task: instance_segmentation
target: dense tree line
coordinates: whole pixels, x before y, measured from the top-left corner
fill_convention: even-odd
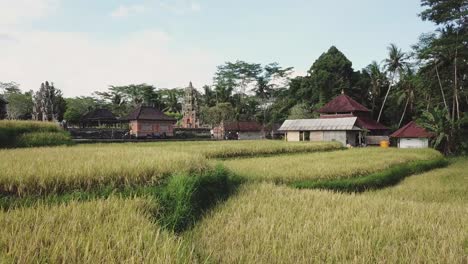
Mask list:
[[[415,120],[436,134],[435,146],[447,153],[468,149],[466,126],[468,106],[468,93],[466,88],[468,80],[468,0],[422,0],[421,4],[425,9],[420,15],[421,19],[435,23],[435,31],[420,35],[418,42],[409,51],[403,51],[395,44],[389,44],[386,58],[370,62],[368,66],[359,70],[354,69],[350,60],[337,47],[332,46],[313,63],[305,76],[290,77],[294,69],[274,63],[264,65],[242,61],[228,62],[218,67],[211,84],[203,86],[197,93],[202,122],[206,125],[214,126],[223,122],[234,120],[255,120],[269,127],[290,118],[310,118],[318,116],[314,111],[342,92],[342,91],[370,109],[373,118],[393,129],[397,129],[411,120]],[[144,104],[153,106],[175,117],[180,119],[184,92],[184,88],[160,89],[148,84],[134,84],[123,86],[111,86],[104,92],[95,92],[92,96],[63,99],[59,90],[45,82],[36,94],[32,91],[22,93],[16,83],[0,83],[0,91],[9,102],[8,119],[29,119],[38,114],[37,109],[47,109],[46,119],[65,119],[72,123],[77,122],[84,113],[96,108],[105,107],[122,117],[126,115],[137,105]],[[48,95],[52,96],[46,105],[44,100]],[[54,104],[55,109],[50,109],[50,104]]]

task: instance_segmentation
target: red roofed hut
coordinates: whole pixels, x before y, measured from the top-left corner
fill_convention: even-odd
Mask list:
[[[389,136],[397,139],[398,147],[401,148],[427,148],[429,145],[429,139],[434,135],[429,132],[423,128],[419,126],[413,121],[412,121],[401,128]]]
[[[131,129],[130,133],[138,138],[145,137],[160,137],[173,136],[173,128],[176,123],[176,119],[166,115],[162,112],[154,107],[144,106],[138,106],[126,119],[129,120]]]

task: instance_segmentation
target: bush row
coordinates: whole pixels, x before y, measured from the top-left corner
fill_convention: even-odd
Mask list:
[[[420,173],[434,169],[447,166],[449,163],[446,159],[442,158],[436,158],[438,159],[413,161],[403,164],[396,165],[386,170],[361,177],[356,177],[344,179],[299,181],[291,184],[294,187],[301,189],[326,189],[345,192],[362,192],[368,190],[382,188],[396,184],[406,177],[411,175]]]
[[[50,146],[73,144],[69,134],[61,129],[58,125],[50,122],[24,121],[16,121],[4,120],[0,122],[0,148],[27,147]]]

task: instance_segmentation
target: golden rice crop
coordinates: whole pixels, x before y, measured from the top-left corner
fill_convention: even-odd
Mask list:
[[[365,175],[385,169],[393,165],[416,160],[426,160],[441,157],[440,153],[431,149],[404,149],[358,148],[348,150],[299,154],[270,157],[261,157],[246,159],[234,159],[223,161],[224,165],[235,173],[252,180],[262,180],[278,182],[290,182],[299,180],[348,178],[354,176]]]
[[[249,141],[203,141],[173,142],[162,142],[139,144],[143,147],[155,147],[172,151],[195,153],[199,153],[208,158],[223,158],[248,157],[262,155],[267,155],[293,153],[316,152],[321,151],[334,150],[342,148],[341,144],[336,142],[288,142],[276,140],[253,140]]]
[[[453,194],[449,191],[461,189],[455,185],[462,185],[467,175],[466,170],[463,177],[445,177],[449,184],[442,180],[438,181],[434,179],[431,190],[436,198],[426,199],[410,193],[418,191],[416,182],[412,183],[410,178],[381,197],[376,193],[360,195],[356,194],[346,194],[315,190],[299,190],[269,183],[259,183],[244,185],[236,196],[210,214],[189,234],[197,246],[198,253],[204,256],[208,256],[213,263],[465,263],[468,259],[468,207],[464,204],[449,201],[446,197]],[[460,164],[434,171],[435,175],[425,174],[435,178],[439,176],[458,172]],[[418,180],[421,187],[426,182],[422,174]],[[466,201],[468,194],[465,183],[463,196]],[[454,192],[453,196],[458,197],[461,193]],[[397,197],[403,195],[409,199]],[[444,203],[438,202],[439,197]],[[468,164],[466,159],[463,166]]]
[[[7,212],[0,212],[0,263],[190,263],[194,262],[193,250],[179,238],[157,226],[151,219],[151,211],[157,209],[146,201],[138,199],[130,200],[123,200],[115,198],[105,200],[80,203],[73,202],[67,205],[51,206],[41,205],[35,208],[19,209]]]
[[[104,185],[117,185],[115,186],[142,184],[155,184],[165,177],[174,173],[198,173],[210,168],[205,158],[200,155],[186,153],[172,152],[156,148],[143,148],[136,145],[92,145],[85,146],[26,149],[0,150],[0,193],[19,195],[58,193],[75,189],[87,190]]]

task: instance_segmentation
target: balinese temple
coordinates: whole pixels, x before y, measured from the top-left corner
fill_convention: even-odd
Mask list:
[[[389,131],[388,128],[372,119],[370,110],[342,92],[343,93],[316,111],[320,114],[320,118],[334,118],[353,117],[357,117],[356,125],[362,129],[369,131],[369,135],[387,135]]]
[[[378,144],[382,141],[388,141],[388,135],[389,129],[371,118],[371,111],[348,96],[343,93],[336,97],[317,111],[320,115],[320,118],[312,119],[308,119],[286,120],[282,125],[278,131],[285,133],[287,141],[335,141],[340,142],[344,145],[357,146]]]
[[[188,87],[185,89],[184,100],[182,110],[183,114],[182,125],[183,128],[199,128],[200,124],[198,116],[198,106],[196,90],[194,88],[192,84],[192,82],[190,82]]]

